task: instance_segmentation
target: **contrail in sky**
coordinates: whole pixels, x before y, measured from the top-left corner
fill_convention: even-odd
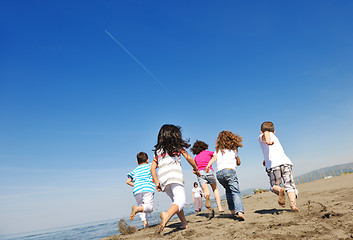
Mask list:
[[[113,36],[106,30],[104,31],[122,48],[130,57],[146,71],[161,87],[167,92],[171,94],[171,93],[163,84],[160,80],[139,61],[130,51],[126,48]]]

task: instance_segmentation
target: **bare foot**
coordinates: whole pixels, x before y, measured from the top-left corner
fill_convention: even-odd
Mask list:
[[[149,226],[150,225],[146,224],[145,223],[144,228],[149,228]]]
[[[211,208],[210,199],[209,195],[208,197],[207,195],[205,198],[205,207],[209,209]]]
[[[242,212],[238,212],[237,215],[237,216],[240,221],[245,221],[245,218],[243,213]]]
[[[163,231],[165,226],[166,226],[167,222],[166,223],[167,215],[166,217],[167,213],[163,211],[160,214],[161,222],[156,231],[155,234],[159,234]]]
[[[281,187],[279,194],[278,200],[278,204],[282,207],[285,207],[285,190],[282,188]]]
[[[136,206],[132,206],[132,210],[130,216],[130,218],[128,219],[133,220],[136,214],[137,210],[138,207]]]
[[[294,202],[291,202],[291,210],[294,212],[299,212],[299,210]]]
[[[188,227],[187,223],[186,225],[183,225],[177,228],[180,230],[187,229]]]

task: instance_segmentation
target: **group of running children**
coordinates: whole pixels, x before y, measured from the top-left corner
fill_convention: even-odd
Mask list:
[[[159,132],[157,143],[154,150],[154,158],[150,164],[147,154],[143,152],[137,153],[137,160],[138,166],[131,172],[127,174],[127,184],[133,187],[133,194],[137,202],[137,206],[132,206],[132,210],[130,216],[130,220],[134,219],[135,215],[139,213],[141,220],[144,224],[145,229],[148,226],[146,213],[151,213],[153,209],[153,200],[155,187],[158,191],[164,191],[172,200],[172,205],[168,210],[160,213],[161,222],[156,232],[161,233],[168,222],[175,213],[181,221],[182,228],[187,228],[188,226],[183,210],[186,203],[183,174],[181,164],[181,154],[193,168],[193,172],[198,178],[199,183],[203,189],[205,197],[205,207],[211,209],[209,188],[208,190],[208,184],[210,184],[215,197],[219,212],[224,212],[221,203],[220,196],[215,179],[215,175],[218,181],[225,189],[228,208],[232,214],[241,221],[245,220],[244,213],[244,209],[240,192],[238,180],[236,172],[236,168],[241,162],[238,153],[238,148],[242,147],[242,137],[229,131],[223,131],[219,133],[216,143],[216,152],[208,151],[208,145],[201,141],[196,141],[191,149],[195,155],[195,160],[185,149],[191,146],[187,141],[183,140],[180,127],[167,124],[162,126]],[[261,133],[258,139],[263,152],[264,158],[263,164],[265,167],[270,180],[271,191],[278,195],[278,204],[285,208],[285,193],[287,193],[292,211],[299,211],[296,205],[296,199],[298,195],[298,191],[294,183],[292,173],[292,162],[285,154],[281,145],[275,134],[273,123],[266,121],[261,126]],[[211,164],[217,162],[217,170],[215,174]],[[281,187],[282,179],[284,187]]]

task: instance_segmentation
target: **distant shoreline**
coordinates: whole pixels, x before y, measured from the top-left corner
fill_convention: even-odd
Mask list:
[[[313,239],[319,239],[323,236],[334,239],[343,238],[347,239],[353,237],[351,230],[353,225],[353,185],[353,174],[351,173],[327,179],[324,179],[303,184],[298,186],[299,191],[298,206],[301,211],[298,213],[291,212],[289,206],[288,201],[285,208],[278,207],[276,194],[269,192],[242,197],[245,209],[246,222],[241,222],[237,221],[228,213],[220,215],[216,213],[215,217],[208,221],[209,211],[204,211],[200,214],[191,214],[186,217],[189,223],[189,228],[185,230],[177,230],[179,223],[178,219],[171,221],[167,226],[163,232],[163,236],[168,238],[185,238],[202,240],[222,238],[225,239],[234,239],[234,237],[241,239],[271,239],[285,237],[288,239],[300,239],[304,238]],[[147,228],[130,235],[116,235],[101,239],[103,240],[130,239],[155,239],[154,233],[155,227]],[[335,231],[329,231],[326,229],[335,229]]]

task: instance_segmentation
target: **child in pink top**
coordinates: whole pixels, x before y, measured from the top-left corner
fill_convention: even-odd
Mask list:
[[[201,170],[205,170],[206,167],[208,163],[213,156],[214,152],[207,150],[203,150],[196,156],[195,156],[194,160],[196,161],[199,171]],[[194,145],[195,147],[195,144],[205,144],[204,142],[200,141],[196,141]],[[214,170],[211,165],[211,170]],[[207,143],[206,146],[208,147]]]
[[[197,140],[191,149],[191,150],[195,156],[196,155],[194,159],[199,170],[201,175],[198,179],[199,183],[201,186],[203,190],[205,197],[205,207],[209,209],[211,208],[210,199],[210,192],[208,186],[208,184],[210,184],[212,188],[217,204],[219,212],[224,212],[224,211],[221,205],[220,193],[217,187],[216,179],[211,165],[210,170],[207,174],[205,171],[205,169],[211,159],[212,159],[214,152],[207,150],[209,146],[205,143],[201,141]]]

